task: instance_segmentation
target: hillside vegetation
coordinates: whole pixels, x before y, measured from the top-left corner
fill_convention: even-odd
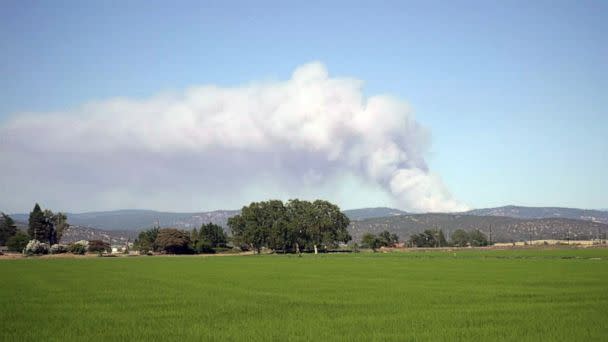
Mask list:
[[[608,231],[608,225],[595,222],[558,218],[536,219],[520,219],[508,217],[490,216],[479,216],[455,214],[413,214],[353,221],[349,227],[349,231],[354,240],[360,240],[365,232],[379,233],[385,230],[396,234],[403,240],[416,233],[429,229],[439,229],[448,235],[459,229],[469,230],[478,229],[489,237],[495,242],[506,242],[528,240],[551,239],[562,239],[583,240],[597,238],[599,233],[603,239]]]

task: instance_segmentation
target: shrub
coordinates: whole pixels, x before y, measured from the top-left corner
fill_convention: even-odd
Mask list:
[[[195,248],[196,252],[204,254],[213,254],[216,252],[213,247],[212,244],[206,241],[197,241]]]
[[[66,245],[60,244],[55,244],[50,247],[50,253],[53,254],[61,254],[66,253],[68,252],[68,248]]]
[[[79,241],[79,242],[72,243],[68,245],[68,252],[73,253],[71,254],[83,255],[87,252],[88,241],[86,246]]]
[[[29,255],[37,255],[48,254],[50,249],[48,244],[40,242],[40,241],[34,239],[29,241],[23,251],[24,254]]]
[[[22,252],[27,245],[29,241],[29,239],[28,235],[24,233],[19,231],[14,235],[7,240],[7,246],[9,251],[16,252]]]
[[[189,233],[181,230],[175,229],[166,228],[159,230],[155,243],[160,249],[169,254],[187,254],[192,253],[192,250],[190,244],[191,243]]]
[[[79,244],[83,246],[87,249],[88,249],[89,243],[89,241],[87,240],[80,240],[73,243],[75,244]]]

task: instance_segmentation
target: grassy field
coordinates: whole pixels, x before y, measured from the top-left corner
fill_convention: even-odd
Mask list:
[[[419,252],[372,254],[283,256],[163,257],[0,260],[0,341],[46,340],[142,340],[153,341],[176,340],[359,340],[363,341],[446,340],[580,341],[605,340],[608,333],[608,249],[556,249],[546,250]]]

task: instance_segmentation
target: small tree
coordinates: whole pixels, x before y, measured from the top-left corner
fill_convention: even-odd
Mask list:
[[[398,243],[398,237],[396,234],[392,234],[388,231],[385,230],[378,235],[378,237],[380,240],[382,246],[389,247],[393,246]]]
[[[451,238],[451,242],[453,246],[460,247],[465,247],[468,245],[469,241],[469,234],[465,231],[461,229],[460,229],[453,231]]]
[[[134,249],[139,251],[142,253],[147,253],[151,251],[158,252],[159,248],[156,242],[160,229],[159,227],[154,227],[154,228],[140,232],[137,239],[134,242]]]
[[[477,229],[472,231],[469,234],[469,239],[471,246],[486,246],[489,244],[486,235]]]
[[[202,224],[197,240],[203,242],[208,245],[212,248],[217,247],[225,247],[227,242],[227,237],[222,227],[218,225],[211,223],[205,224],[207,225]]]
[[[76,255],[83,255],[85,254],[87,250],[87,246],[81,243],[75,242],[77,243],[73,243],[69,244],[67,248],[68,252],[69,252]]]
[[[26,234],[20,231],[17,232],[17,233],[8,239],[7,243],[6,243],[9,251],[16,252],[22,252],[26,246],[29,241],[29,236]]]
[[[362,238],[362,245],[363,247],[372,249],[375,253],[380,246],[381,248],[382,242],[380,238],[379,238],[375,235],[371,233],[365,233]]]

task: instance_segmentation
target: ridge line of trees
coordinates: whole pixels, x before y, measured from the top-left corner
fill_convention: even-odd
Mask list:
[[[468,232],[462,229],[455,230],[451,235],[451,240],[448,242],[442,230],[436,229],[428,229],[420,233],[411,235],[409,241],[410,246],[415,247],[464,247],[469,246],[476,247],[487,246],[491,244],[484,233],[477,229],[474,229]]]

